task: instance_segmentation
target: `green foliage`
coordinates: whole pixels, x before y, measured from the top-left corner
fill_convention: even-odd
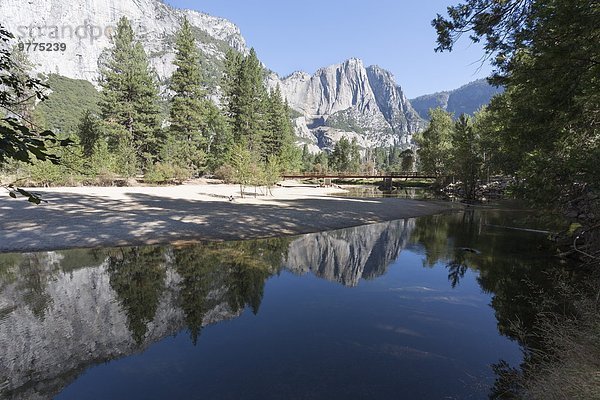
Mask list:
[[[206,128],[205,132],[207,137],[207,165],[209,170],[215,171],[229,159],[229,153],[233,145],[233,134],[229,123],[226,116],[211,102],[207,102],[206,115]]]
[[[239,93],[239,77],[241,72],[241,68],[244,57],[240,53],[235,51],[232,49],[228,49],[224,63],[224,72],[221,82],[221,86],[223,90],[223,98],[225,106],[225,111],[231,125],[240,112],[238,99]]]
[[[315,156],[313,170],[316,172],[322,173],[330,171],[329,170],[329,160],[328,156],[326,152],[320,152]]]
[[[344,136],[335,146],[333,152],[330,154],[328,162],[329,167],[334,170],[340,172],[357,172],[359,171],[361,159],[358,145],[355,138],[350,142]]]
[[[204,169],[206,159],[206,155],[203,150],[192,144],[187,141],[179,140],[175,137],[170,135],[167,138],[160,151],[160,158],[164,163],[184,169],[188,171],[190,177],[197,171]],[[150,165],[148,171],[152,169],[152,165]]]
[[[95,144],[92,156],[86,159],[86,170],[92,183],[96,183],[100,185],[112,185],[118,175],[119,167],[119,156],[110,150],[106,138],[100,138]]]
[[[59,139],[52,131],[37,131],[27,117],[19,114],[21,107],[32,99],[45,100],[44,91],[45,87],[42,82],[29,76],[13,58],[11,51],[4,46],[14,37],[0,25],[0,107],[7,116],[0,119],[0,167],[4,167],[8,162],[19,161],[30,164],[36,161],[47,161],[53,164],[60,164],[60,158],[49,149],[53,146],[60,147],[68,147],[72,142],[66,139]],[[16,197],[18,193],[27,197],[29,201],[39,204],[41,200],[39,196],[10,185],[7,188],[11,196]]]
[[[471,32],[473,41],[484,40],[487,53],[494,56],[496,71],[493,82],[505,85],[506,92],[492,101],[487,119],[498,137],[487,141],[496,145],[495,162],[502,171],[519,177],[521,194],[540,203],[558,206],[588,190],[598,189],[600,179],[600,169],[596,167],[600,151],[599,127],[600,94],[599,82],[600,70],[600,49],[599,32],[600,6],[593,0],[533,0],[523,1],[513,0],[501,2],[470,0],[449,9],[449,18],[438,16],[434,22],[438,32],[438,50],[450,50],[458,36],[464,32]]]
[[[101,137],[102,134],[101,129],[101,122],[97,115],[96,115],[90,110],[86,110],[83,115],[77,129],[77,134],[79,138],[79,142],[82,148],[84,156],[89,157],[93,155],[96,144]]]
[[[459,178],[462,183],[464,192],[464,197],[468,200],[474,200],[476,197],[475,193],[481,174],[483,160],[480,145],[480,138],[473,126],[469,118],[464,114],[455,122],[455,127],[451,135],[451,167],[454,174]]]
[[[277,184],[281,180],[282,172],[282,167],[280,161],[276,156],[271,156],[264,167],[263,180],[264,185],[266,186],[269,192],[271,192],[271,188]]]
[[[314,157],[309,151],[308,145],[304,144],[302,148],[301,163],[302,161],[302,170],[303,172],[307,172],[312,171],[314,163],[315,163]]]
[[[35,119],[42,122],[45,127],[57,133],[70,137],[77,132],[81,121],[87,111],[97,115],[100,110],[98,105],[101,97],[99,93],[90,82],[83,80],[75,80],[55,74],[50,74],[45,83],[49,87],[51,91],[47,99],[43,102],[37,105],[34,112]]]
[[[297,171],[301,169],[301,153],[295,144],[290,108],[278,88],[268,93],[264,80],[264,71],[253,49],[246,57],[231,49],[222,65],[225,71],[221,84],[223,91],[223,112],[207,98],[205,73],[211,73],[195,41],[199,33],[185,19],[173,42],[176,53],[174,74],[167,82],[172,95],[167,104],[159,99],[157,85],[142,46],[136,39],[130,22],[123,17],[118,24],[112,47],[102,59],[100,84],[103,90],[99,94],[89,83],[51,75],[47,81],[52,86],[51,103],[35,110],[35,116],[46,125],[78,140],[79,148],[71,153],[83,158],[62,168],[38,162],[26,171],[32,184],[49,185],[60,183],[90,183],[113,184],[115,180],[145,174],[146,181],[157,183],[180,181],[207,171],[217,171],[227,163],[235,172],[231,179],[242,184],[242,190],[247,185],[270,185],[284,170]],[[49,160],[63,153],[54,150],[36,155]],[[167,129],[161,130],[161,116],[168,117]],[[38,141],[30,149],[37,151]]]
[[[270,155],[280,157],[287,140],[290,141],[293,136],[293,128],[291,122],[288,105],[283,101],[279,85],[277,88],[269,93],[267,99],[266,113],[267,123],[267,127],[262,140],[263,144],[262,148],[263,154],[263,159],[267,159]]]
[[[133,339],[140,346],[143,342],[148,328],[147,325],[154,319],[165,285],[166,271],[163,264],[164,259],[160,248],[133,248],[121,250],[115,254],[110,256],[108,260],[108,272],[110,276],[110,285],[116,293],[121,305],[127,316],[127,324]]]
[[[255,167],[258,161],[256,154],[251,152],[245,145],[236,143],[233,147],[230,156],[231,157],[230,162],[235,172],[234,179],[240,186],[240,194],[243,199],[244,193],[245,187],[252,183],[252,181],[256,172]]]
[[[599,199],[594,193],[600,189],[600,134],[599,130],[600,120],[600,6],[596,0],[469,0],[450,8],[448,17],[438,16],[433,22],[438,32],[438,50],[451,50],[457,38],[468,31],[473,41],[484,41],[487,55],[492,56],[496,69],[492,82],[506,86],[505,94],[495,97],[482,119],[483,144],[487,154],[491,150],[490,167],[518,177],[518,193],[540,205],[563,209],[582,201],[588,210],[598,209]],[[593,398],[598,396],[598,380],[592,377],[598,366],[597,273],[586,271],[585,263],[598,264],[598,245],[597,234],[599,215],[589,211],[577,217],[590,237],[582,241],[586,249],[577,273],[594,282],[588,295],[578,296],[575,312],[565,307],[564,293],[571,285],[551,276],[552,280],[561,284],[548,290],[528,286],[526,293],[508,293],[503,302],[509,304],[521,296],[535,305],[542,303],[555,305],[555,310],[540,306],[534,314],[532,326],[520,327],[519,337],[532,351],[526,356],[523,368],[525,386],[522,393],[510,393],[518,372],[505,370],[504,379],[499,379],[495,391],[496,398]],[[522,315],[508,316],[498,311],[500,327],[506,329],[508,322],[523,321]]]
[[[151,183],[180,183],[190,178],[191,175],[189,170],[184,167],[163,162],[159,162],[152,165],[146,173],[145,176],[145,181]]]
[[[266,89],[263,80],[263,69],[253,48],[251,49],[250,54],[243,59],[236,82],[236,89],[235,98],[236,104],[234,108],[239,111],[234,115],[233,124],[234,136],[237,142],[243,142],[247,144],[250,150],[257,152],[262,152],[262,138],[266,130],[267,119],[265,110],[268,105],[268,101]]]
[[[451,142],[450,138],[454,127],[454,123],[452,119],[452,115],[440,108],[429,110],[430,119],[430,123],[427,129],[420,134],[415,139],[419,147],[418,154],[420,163],[420,167],[423,172],[441,175],[447,172],[450,156],[451,146]]]
[[[401,168],[400,171],[407,172],[412,172],[415,166],[415,154],[413,150],[411,149],[407,149],[401,152],[400,157],[401,159],[400,164]]]
[[[224,97],[225,114],[231,130],[222,130],[220,140],[211,140],[211,151],[214,155],[212,160],[225,159],[224,155],[231,157],[237,157],[231,150],[234,142],[236,151],[243,147],[250,151],[260,164],[257,173],[265,170],[265,165],[271,157],[276,157],[284,170],[300,170],[300,155],[295,145],[289,105],[283,99],[279,87],[267,93],[264,80],[264,72],[253,48],[248,56],[244,57],[232,50],[227,53],[225,63],[225,71],[222,81]],[[213,165],[218,166],[218,163],[213,161]]]
[[[118,23],[113,45],[106,63],[101,70],[102,99],[101,103],[102,117],[105,123],[111,149],[120,153],[123,161],[128,163],[121,171],[130,176],[136,172],[139,166],[144,169],[157,157],[162,139],[160,129],[160,111],[158,103],[158,89],[154,78],[149,66],[148,59],[141,44],[135,40],[134,32],[127,18],[123,17]]]

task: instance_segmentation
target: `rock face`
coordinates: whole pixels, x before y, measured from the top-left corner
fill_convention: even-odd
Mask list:
[[[503,89],[492,86],[484,79],[479,79],[452,91],[446,91],[418,97],[410,101],[414,108],[423,119],[429,120],[428,109],[440,107],[445,110],[452,113],[457,117],[463,113],[471,115],[481,107],[488,104],[494,95],[501,93]]]
[[[54,73],[75,79],[83,79],[95,82],[98,76],[98,61],[105,49],[111,45],[110,38],[114,31],[118,21],[123,16],[129,18],[135,31],[149,55],[152,64],[160,78],[169,78],[174,69],[172,62],[174,58],[173,47],[175,33],[179,28],[183,18],[187,17],[196,31],[200,49],[209,69],[215,69],[223,59],[227,48],[231,47],[241,52],[247,52],[246,44],[237,26],[227,20],[194,11],[174,9],[158,0],[84,0],[73,2],[67,2],[63,0],[1,0],[0,5],[0,16],[11,16],[0,21],[22,42],[65,43],[66,51],[42,51],[30,49],[27,54],[36,71],[46,73]]]
[[[411,147],[412,135],[423,128],[424,122],[410,104],[390,73],[376,66],[365,67],[360,59],[350,59],[342,63],[320,69],[312,76],[303,72],[296,72],[286,78],[280,79],[274,75],[269,76],[269,86],[274,87],[279,85],[283,94],[293,109],[304,115],[296,121],[296,129],[302,139],[313,148],[330,149],[343,137],[357,140],[362,148],[396,145],[404,147]]]
[[[409,219],[346,229],[333,232],[325,232],[305,235],[291,243],[287,254],[286,267],[291,271],[302,274],[309,271],[322,278],[349,286],[356,286],[361,279],[375,278],[384,274],[391,262],[397,259],[400,253],[406,246],[414,228],[414,220]]]

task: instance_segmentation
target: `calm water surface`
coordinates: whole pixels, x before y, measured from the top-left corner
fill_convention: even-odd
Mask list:
[[[503,360],[516,367],[523,360],[519,345],[506,334],[506,326],[516,319],[524,321],[533,318],[528,304],[519,300],[533,282],[544,286],[544,270],[551,261],[545,256],[545,235],[510,228],[547,228],[545,224],[530,213],[514,210],[483,209],[407,220],[289,238],[180,247],[145,247],[0,255],[0,397],[10,399],[396,399],[486,399],[494,390],[495,375],[492,366]]]

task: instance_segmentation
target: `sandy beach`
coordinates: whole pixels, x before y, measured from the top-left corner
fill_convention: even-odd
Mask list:
[[[448,203],[387,198],[376,199],[343,197],[344,191],[336,188],[300,187],[288,182],[286,187],[273,188],[272,195],[254,195],[254,189],[250,188],[246,198],[240,198],[238,185],[211,184],[152,187],[88,187],[33,189],[47,201],[40,205],[29,204],[25,199],[12,199],[6,194],[0,198],[0,252],[25,252],[63,249],[209,241],[239,240],[301,234],[444,212],[452,207]]]

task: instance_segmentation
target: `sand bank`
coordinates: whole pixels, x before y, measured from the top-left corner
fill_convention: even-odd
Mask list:
[[[239,186],[206,184],[159,187],[90,187],[35,189],[47,202],[40,205],[29,204],[23,199],[13,200],[8,195],[0,197],[0,252],[21,252],[91,247],[103,247],[148,244],[177,243],[218,240],[236,240],[301,234],[444,212],[452,207],[447,203],[398,199],[344,198],[343,190],[331,188],[299,187],[279,187],[273,190],[272,196],[255,196],[253,188],[245,199],[239,198]],[[228,199],[234,195],[234,202]]]

